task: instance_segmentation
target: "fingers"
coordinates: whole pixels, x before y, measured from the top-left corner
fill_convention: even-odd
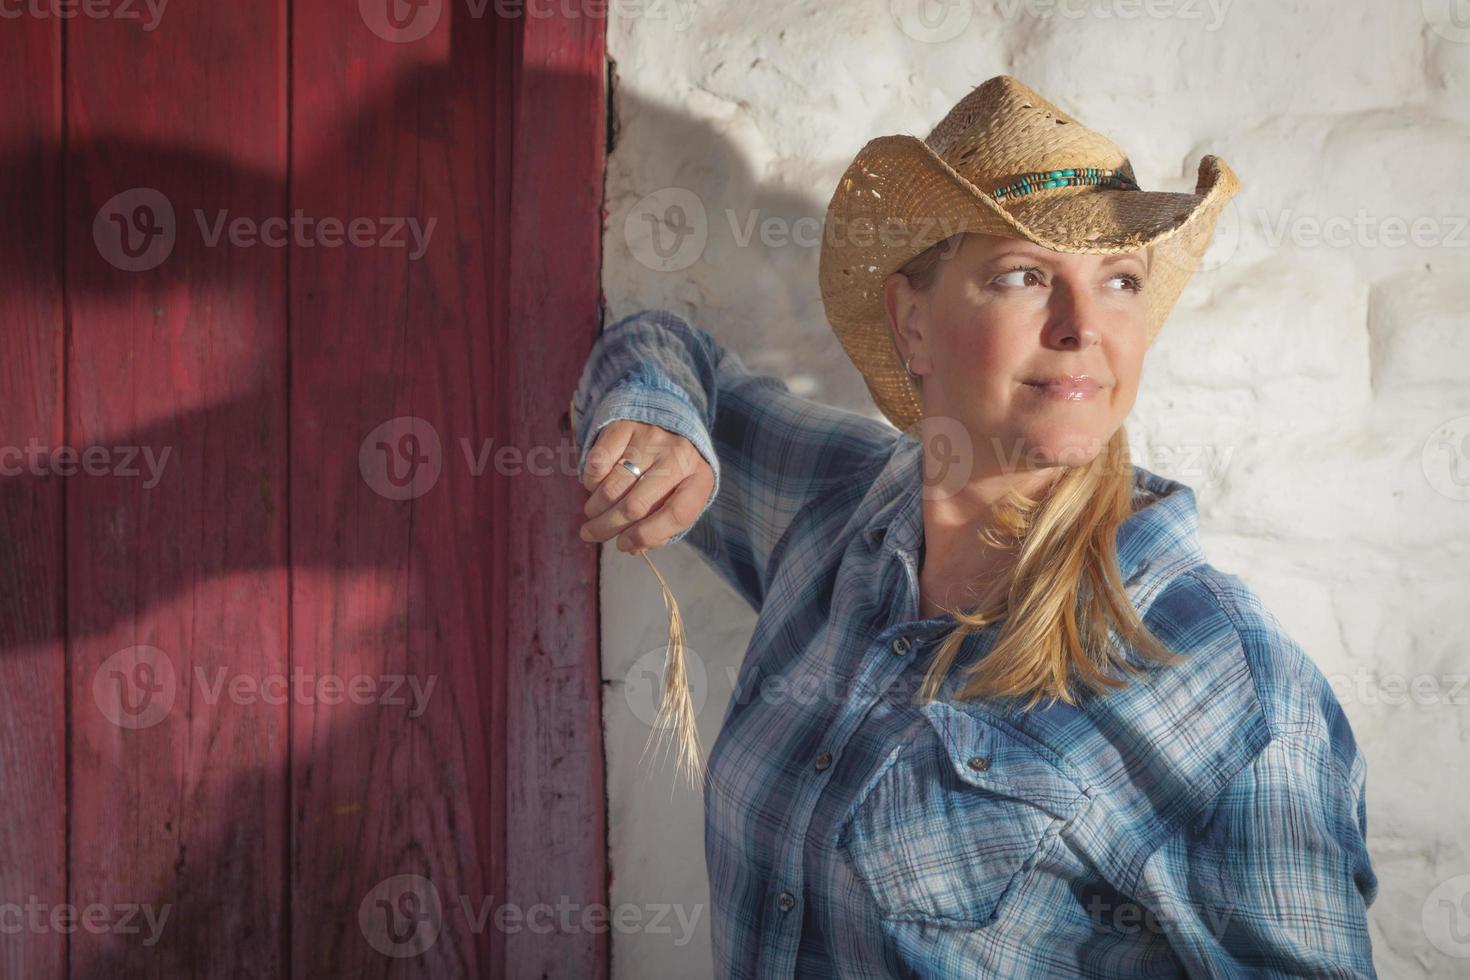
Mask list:
[[[663,547],[676,534],[693,524],[700,514],[713,486],[712,475],[705,475],[710,471],[703,471],[683,480],[659,503],[651,514],[624,530],[618,537],[617,547],[625,552],[634,553]]]
[[[649,424],[625,420],[608,424],[599,434],[583,468],[583,484],[592,491],[584,508],[585,521],[578,534],[586,542],[606,542],[618,536],[620,550],[636,551],[659,547],[698,518],[713,486],[713,471],[693,445],[685,438]],[[620,464],[626,458],[642,470],[638,476]]]
[[[607,473],[596,486],[584,506],[584,514],[588,519],[599,517],[621,500],[630,489],[641,482],[647,481],[655,462],[655,456],[652,449],[639,444],[642,440],[637,433],[616,455],[607,454],[604,463]],[[625,458],[639,467],[643,474],[641,478],[620,463]]]
[[[636,479],[622,467],[625,479],[617,480],[620,485],[627,485],[626,491],[611,499],[582,526],[583,540],[606,541],[653,513],[684,479],[672,466],[660,465],[657,458],[650,459],[646,457],[636,461],[647,468],[642,476]],[[605,489],[614,480],[615,474],[606,479],[589,501],[589,509],[604,493],[619,493],[616,489],[610,492]]]
[[[606,477],[611,473],[638,427],[632,420],[619,420],[610,423],[601,430],[588,453],[582,481],[584,488],[591,492]]]

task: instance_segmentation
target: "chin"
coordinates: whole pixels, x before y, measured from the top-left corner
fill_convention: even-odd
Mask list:
[[[1039,469],[1059,466],[1076,467],[1088,464],[1105,451],[1110,433],[1068,431],[1028,434],[1025,442],[1027,447],[1023,457],[1025,466]]]

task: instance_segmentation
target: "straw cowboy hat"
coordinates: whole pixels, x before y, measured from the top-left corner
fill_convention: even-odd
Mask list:
[[[879,409],[901,430],[910,427],[921,415],[919,392],[899,355],[887,321],[882,289],[885,278],[930,245],[963,231],[1023,238],[1056,252],[1113,253],[1150,248],[1150,273],[1144,290],[1150,344],[1209,246],[1220,211],[1241,186],[1231,169],[1213,154],[1201,157],[1194,194],[1142,190],[1137,185],[1130,162],[1121,147],[1076,120],[1014,77],[1001,74],[980,84],[951,109],[923,142],[909,134],[875,137],[860,150],[839,181],[827,211],[819,263],[819,284],[826,315],[842,346],[861,373]]]

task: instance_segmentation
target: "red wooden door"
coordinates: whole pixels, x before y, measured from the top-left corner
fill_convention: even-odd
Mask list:
[[[0,795],[0,976],[601,976],[607,971],[606,897],[595,553],[574,534],[582,500],[565,412],[567,397],[598,328],[601,172],[606,114],[601,18],[508,16],[491,3],[303,0],[294,4],[172,4],[126,16],[54,16],[37,4],[0,31],[12,86],[0,119],[5,225],[0,237]]]

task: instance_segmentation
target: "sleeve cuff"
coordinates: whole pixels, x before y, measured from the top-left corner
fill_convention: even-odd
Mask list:
[[[709,496],[695,521],[669,539],[669,543],[677,542],[687,535],[703,516],[718,494],[720,486],[720,468],[708,430],[693,405],[678,394],[662,386],[654,386],[637,381],[625,380],[609,390],[599,403],[589,420],[574,420],[580,442],[577,474],[579,482],[583,477],[588,453],[601,429],[612,422],[625,419],[653,424],[688,440],[712,469],[713,485]]]

